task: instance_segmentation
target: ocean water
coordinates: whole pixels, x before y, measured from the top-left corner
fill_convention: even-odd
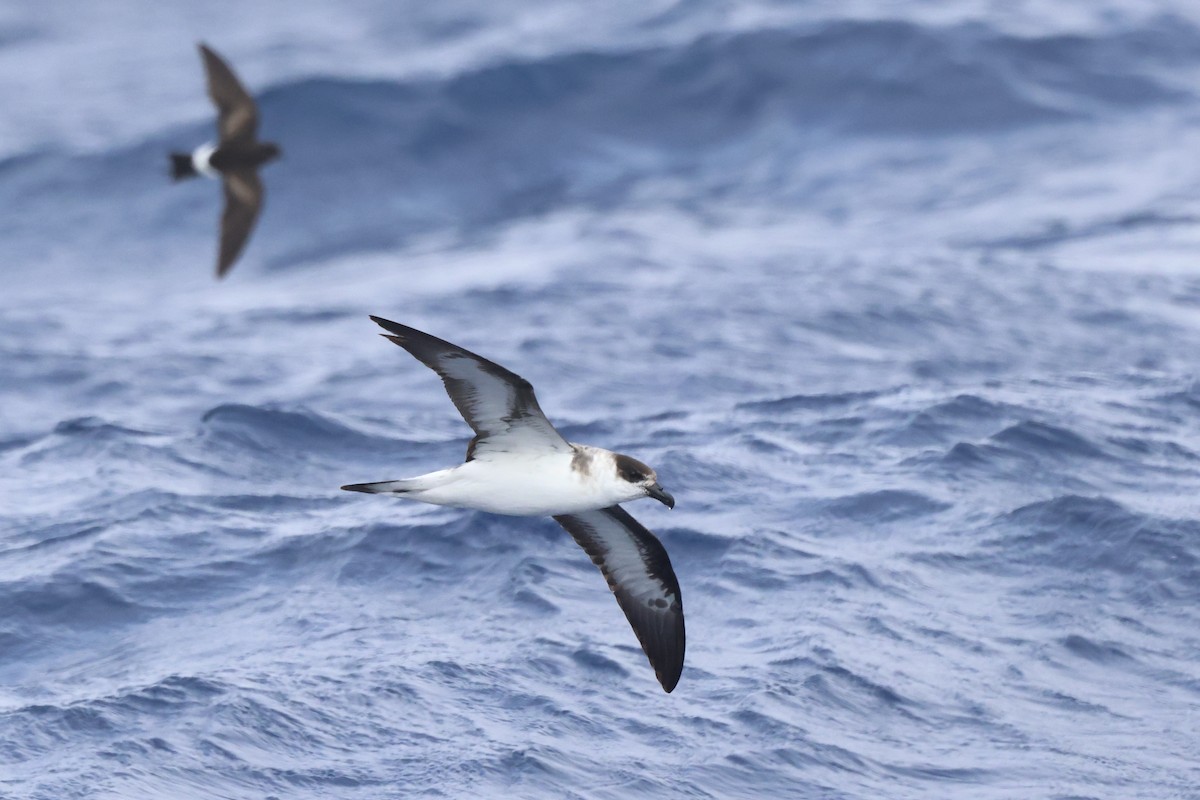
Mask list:
[[[1189,2],[716,2],[299,2],[276,8],[219,0],[200,6],[127,0],[61,10],[54,3],[8,2],[0,10],[0,798],[1200,798],[1200,8]],[[396,319],[477,350],[531,380],[548,414],[569,438],[629,453],[653,465],[679,504],[628,506],[666,544],[682,587],[690,641],[679,688],[664,694],[597,570],[552,520],[499,517],[340,492],[342,483],[403,477],[458,463],[469,434],[432,373],[377,335],[368,313]],[[257,234],[226,281],[212,280],[219,190],[210,183],[169,184],[165,152],[202,143],[213,129],[194,43],[202,38],[227,57],[261,101],[262,134],[283,144],[284,158],[264,170],[268,201]]]

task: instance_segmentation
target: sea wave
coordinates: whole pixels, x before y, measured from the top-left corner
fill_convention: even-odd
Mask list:
[[[900,21],[843,21],[712,34],[670,45],[548,54],[543,58],[502,61],[444,77],[390,81],[314,76],[273,85],[261,93],[263,134],[283,141],[285,158],[269,172],[271,214],[290,221],[292,236],[273,247],[266,261],[276,266],[310,263],[356,252],[387,250],[432,230],[472,231],[564,207],[615,208],[638,196],[639,187],[703,173],[714,188],[740,186],[752,196],[776,190],[772,181],[753,178],[848,136],[968,135],[1135,112],[1196,100],[1178,77],[1200,63],[1200,31],[1186,21],[1161,17],[1138,29],[1074,35],[1021,36],[977,23],[936,28]],[[9,157],[0,170],[0,201],[12,210],[4,223],[12,234],[40,233],[52,208],[57,226],[89,228],[98,210],[87,204],[62,205],[59,199],[103,185],[113,197],[123,197],[129,229],[164,230],[197,242],[211,237],[211,224],[202,221],[215,198],[170,186],[163,176],[166,151],[193,146],[211,136],[210,123],[196,123],[98,153],[40,152]],[[20,236],[15,244],[36,252],[36,236]],[[997,241],[994,246],[1030,246],[1027,238]]]
[[[164,153],[213,136],[207,102],[187,38],[162,36],[166,93],[193,105],[121,104],[149,69],[120,43],[125,18],[91,14],[85,73],[29,43],[0,41],[0,55],[21,66],[0,90],[8,109],[28,94],[77,127],[86,152],[61,146],[55,127],[0,163],[5,280],[0,305],[0,795],[19,797],[587,796],[838,797],[1190,796],[1194,788],[1200,442],[1193,220],[1200,36],[1194,12],[1155,18],[1103,4],[1082,22],[1053,3],[889,6],[868,1],[840,11],[676,2],[647,24],[615,6],[524,7],[521,15],[471,1],[386,16],[385,29],[351,24],[362,5],[339,8],[338,29],[362,62],[305,61],[315,48],[243,3],[239,40],[219,43],[262,102],[261,134],[282,143],[285,157],[265,168],[266,208],[242,264],[220,283],[209,273],[222,192],[211,182],[168,183]],[[365,314],[380,313],[464,345],[528,377],[562,434],[652,463],[679,505],[628,505],[669,551],[687,610],[688,660],[678,689],[664,695],[599,570],[554,520],[482,514],[339,490],[344,483],[407,477],[460,463],[470,433],[431,372],[376,335]],[[371,56],[432,29],[452,32],[417,54],[446,56],[415,71]],[[1072,249],[1129,237],[1108,272]],[[86,110],[110,103],[137,121],[110,129]],[[604,30],[564,40],[563,19]]]

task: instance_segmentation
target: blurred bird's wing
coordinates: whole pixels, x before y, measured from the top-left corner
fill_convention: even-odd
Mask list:
[[[224,277],[237,259],[255,225],[262,206],[264,190],[257,173],[252,170],[242,170],[223,174],[225,204],[221,220],[217,278]]]
[[[225,61],[201,42],[199,46],[204,62],[209,94],[218,110],[218,131],[220,145],[239,144],[250,144],[256,139],[258,120],[256,104]]]

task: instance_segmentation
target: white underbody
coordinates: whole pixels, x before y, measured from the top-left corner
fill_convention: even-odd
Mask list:
[[[506,515],[535,516],[570,514],[599,509],[646,496],[641,487],[615,480],[609,452],[592,448],[582,448],[593,455],[590,459],[580,459],[579,455],[557,452],[531,453],[491,453],[450,469],[442,470],[396,483],[406,485],[406,491],[395,493],[400,497],[438,505],[459,507]]]
[[[196,148],[192,155],[192,162],[193,166],[199,174],[209,178],[217,179],[221,177],[219,172],[211,165],[211,157],[217,151],[217,146],[211,143],[207,143]]]

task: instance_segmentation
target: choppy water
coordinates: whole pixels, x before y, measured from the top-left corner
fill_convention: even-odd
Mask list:
[[[45,3],[11,3],[0,12],[0,580],[0,795],[15,798],[773,797],[1200,798],[1200,61],[1200,13],[1191,2],[1123,3],[840,3],[298,3],[285,14],[221,1],[193,11],[129,0],[62,15]],[[629,507],[668,546],[685,595],[690,649],[679,689],[665,696],[595,568],[552,520],[504,518],[346,494],[341,483],[405,476],[457,463],[468,434],[432,374],[376,335],[367,313],[392,317],[475,349],[531,379],[547,412],[570,438],[631,453],[653,464],[680,504]],[[219,192],[211,184],[168,185],[164,152],[203,141],[212,126],[193,43],[203,37],[226,55],[261,98],[263,134],[284,144],[285,159],[267,168],[268,208],[243,260],[223,284],[211,280]]]

